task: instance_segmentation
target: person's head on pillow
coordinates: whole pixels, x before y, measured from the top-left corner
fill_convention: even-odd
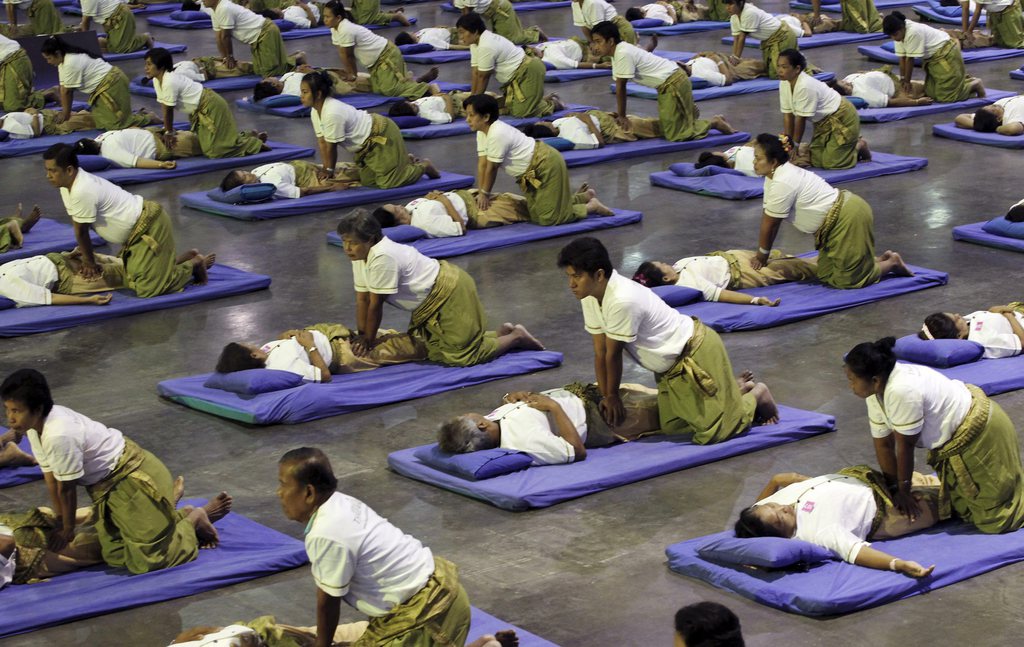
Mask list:
[[[795,505],[782,505],[775,503],[762,503],[753,505],[742,510],[734,526],[735,537],[742,538],[772,537],[791,538],[796,532],[796,516]]]
[[[442,424],[438,431],[438,444],[440,449],[446,453],[455,454],[466,453],[495,448],[500,445],[501,435],[500,423],[493,421],[478,413],[467,413],[451,419]]]
[[[255,346],[238,342],[232,342],[225,345],[218,359],[215,371],[224,374],[247,370],[266,368],[267,353]]]
[[[380,222],[369,212],[364,209],[357,209],[342,219],[337,226],[337,233],[341,237],[343,250],[350,260],[355,261],[366,260],[370,249],[384,238]]]
[[[675,647],[745,647],[739,619],[731,610],[718,603],[705,601],[679,608],[675,616]]]
[[[669,285],[675,285],[679,275],[672,265],[664,262],[647,260],[641,263],[633,275],[632,279],[644,286],[651,288]]]
[[[278,20],[283,18],[283,11],[277,10],[269,7],[255,13],[257,13],[262,16],[271,20]]]
[[[260,178],[250,171],[239,170],[231,171],[225,175],[218,187],[225,193],[240,186],[261,183]]]
[[[259,82],[253,89],[253,100],[257,102],[270,97],[282,94],[284,89],[284,84],[280,79],[273,77],[268,77]]]
[[[399,46],[415,44],[419,42],[414,33],[403,31],[395,35],[394,41],[396,46]]]
[[[101,147],[100,143],[93,139],[83,138],[76,141],[74,145],[74,148],[76,155],[101,155]]]
[[[183,11],[201,11],[202,7],[202,4],[193,0],[184,0],[181,5],[180,10]]]
[[[853,91],[853,84],[837,77],[827,80],[826,84],[832,89],[842,96],[851,96]]]
[[[694,165],[695,169],[699,169],[711,166],[726,168],[732,168],[725,154],[721,152],[708,151],[704,151],[699,154],[698,160]]]
[[[279,483],[277,492],[284,514],[288,519],[302,523],[307,523],[317,508],[329,499],[337,490],[337,481],[330,462],[325,453],[317,448],[303,447],[286,452],[279,461]]]
[[[921,329],[918,333],[918,337],[925,340],[948,339],[968,339],[969,327],[965,319],[958,313],[944,312],[937,312],[927,316]]]
[[[972,124],[973,130],[983,133],[994,133],[1002,124],[1002,120],[1003,112],[1001,107],[993,105],[989,105],[978,109],[974,114]]]
[[[541,121],[521,126],[520,129],[524,134],[535,139],[558,137],[560,132],[553,122],[549,121]]]
[[[645,18],[645,14],[642,7],[636,6],[627,9],[624,15],[625,19],[630,22],[643,19]]]
[[[1013,222],[1024,222],[1024,200],[1021,201],[1012,206],[1005,215],[1006,220]]]
[[[411,224],[412,216],[409,210],[402,205],[388,203],[376,208],[371,214],[373,218],[378,221],[382,229],[402,225],[407,225]]]
[[[414,102],[407,100],[400,100],[395,102],[389,107],[388,114],[389,117],[402,117],[417,116],[419,113],[419,108]]]

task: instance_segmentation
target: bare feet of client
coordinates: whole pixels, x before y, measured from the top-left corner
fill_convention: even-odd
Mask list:
[[[586,203],[587,213],[600,216],[610,216],[614,215],[614,211],[601,202],[595,197],[593,197]]]
[[[429,178],[436,179],[441,177],[441,173],[431,161],[431,160],[425,158],[419,161],[424,164],[424,172]]]
[[[754,420],[754,425],[776,424],[779,420],[779,413],[778,408],[768,388],[764,383],[758,382],[754,386],[749,392],[755,396],[756,404]]]
[[[732,134],[737,132],[725,119],[723,115],[714,115],[709,121],[710,127],[718,130],[724,134]]]
[[[21,233],[28,233],[34,225],[38,223],[41,217],[41,211],[38,205],[33,205],[33,208],[28,215],[22,218],[21,227]],[[21,217],[22,207],[19,202],[16,217]]]
[[[504,336],[512,333],[515,328],[515,324],[508,322],[504,322],[497,330],[498,336]]]
[[[173,486],[173,491],[174,501],[177,505],[184,493],[184,480],[183,476],[179,475],[174,481]]]
[[[198,249],[193,248],[182,253],[175,259],[175,263],[178,264],[186,262],[191,260],[196,257],[199,253]]]
[[[560,112],[566,109],[566,104],[560,99],[559,95],[553,93],[544,98],[552,102],[554,112]]]
[[[871,161],[872,155],[867,142],[864,138],[859,138],[856,147],[858,161],[862,161],[866,162]]]
[[[740,375],[736,376],[736,380],[739,387],[740,387],[741,393],[748,393],[754,386],[754,374],[750,370],[745,370]]]
[[[503,333],[510,324],[504,324],[498,331],[499,353],[503,353],[509,350],[515,349],[534,350],[545,350],[545,346],[537,339],[521,324],[514,324],[509,332]]]
[[[222,492],[209,501],[206,505],[199,507],[186,506],[183,510],[187,511],[188,518],[193,525],[201,548],[215,548],[219,543],[219,536],[212,523],[221,519],[231,511],[232,499],[226,492]]]
[[[438,78],[439,74],[439,68],[436,66],[432,67],[425,73],[416,79],[417,82],[429,83],[433,81]]]

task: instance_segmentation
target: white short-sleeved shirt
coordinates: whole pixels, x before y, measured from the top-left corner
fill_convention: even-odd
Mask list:
[[[687,61],[691,68],[691,76],[703,79],[710,85],[719,87],[723,87],[727,81],[726,77],[721,71],[717,61],[708,57],[699,56]]]
[[[75,223],[91,223],[97,234],[110,243],[120,244],[125,242],[141,215],[143,204],[142,196],[132,194],[106,180],[80,169],[71,188],[61,188],[60,192],[66,211]]]
[[[172,71],[177,74],[185,77],[199,83],[203,83],[208,80],[205,72],[195,61],[189,60],[183,60],[173,65]]]
[[[977,0],[976,4],[982,6],[991,13],[998,13],[1013,4],[1013,0]],[[969,7],[969,11],[973,12],[975,7]],[[971,2],[972,6],[976,2]]]
[[[16,568],[17,549],[8,559],[0,555],[0,590],[13,581]],[[13,532],[9,527],[0,525],[0,535],[13,536]]]
[[[404,533],[358,499],[336,492],[315,511],[306,529],[305,548],[311,563],[311,571],[318,588],[333,597],[341,597],[351,606],[372,618],[387,615],[394,607],[407,601],[424,587],[436,568],[432,552],[417,539]]]
[[[332,43],[339,47],[353,47],[356,60],[365,68],[369,68],[375,64],[389,41],[381,36],[375,34],[362,25],[353,22],[344,18],[331,32]]]
[[[492,0],[454,0],[454,6],[459,9],[470,7],[475,12],[481,14],[487,10],[492,3]]]
[[[414,248],[408,245],[396,243],[385,236],[382,240],[372,246],[365,261],[353,261],[352,266],[355,291],[385,295],[387,302],[403,310],[412,311],[421,304],[429,294],[433,287],[439,272],[439,262],[422,254]]]
[[[609,279],[602,302],[593,297],[586,297],[581,301],[586,331],[593,335],[603,334],[614,340],[624,342],[626,350],[637,362],[650,371],[657,373],[665,372],[673,366],[692,335],[694,327],[693,320],[670,307],[651,290],[613,271]]]
[[[63,61],[58,67],[59,82],[63,87],[71,89],[78,89],[87,94],[91,94],[113,67],[101,58],[95,58],[83,53],[70,53],[65,55]]]
[[[817,477],[790,485],[757,502],[755,506],[771,503],[782,505],[795,505],[796,515],[796,530],[793,538],[810,542],[828,549],[847,562],[854,563],[861,549],[871,544],[865,540],[870,533],[877,508],[871,488],[858,479],[835,474]]]
[[[750,177],[754,177],[757,175],[754,169],[754,158],[755,152],[754,147],[741,145],[731,147],[724,152],[726,159],[733,163],[733,169],[741,172]]]
[[[100,154],[122,168],[134,168],[139,159],[156,159],[157,153],[156,142],[152,132],[139,128],[130,128],[119,130],[102,132],[94,140],[100,143]]]
[[[499,423],[501,433],[500,448],[528,453],[533,459],[535,465],[546,465],[572,463],[575,459],[575,448],[558,434],[556,422],[546,413],[533,408],[523,402],[512,402],[501,406],[485,416],[488,419]],[[575,428],[582,442],[586,442],[587,433],[586,412],[582,399],[563,389],[553,389],[542,393],[552,398],[560,405]]]
[[[350,105],[330,96],[323,103],[322,112],[318,112],[315,108],[311,111],[311,119],[316,136],[325,140],[330,143],[338,143],[351,152],[359,150],[371,133],[372,127],[372,117],[368,112],[354,108]]]
[[[557,119],[552,122],[559,132],[558,136],[573,142],[575,149],[594,149],[600,146],[597,136],[589,129],[584,120],[589,120],[600,133],[600,127],[595,117],[581,112],[581,116],[566,117]]]
[[[425,198],[418,198],[404,205],[411,215],[411,225],[423,230],[432,238],[455,237],[463,235],[463,231],[448,213],[443,203],[437,200],[429,200]],[[461,218],[462,223],[464,228],[468,221],[468,214],[465,202],[456,192],[450,191],[444,193]]]
[[[773,179],[765,176],[763,204],[764,212],[771,217],[787,219],[790,213],[794,214],[793,224],[800,231],[807,233],[815,233],[822,224],[828,212],[838,197],[840,192],[816,174],[788,162],[776,168]]]
[[[230,625],[215,632],[209,633],[194,641],[180,642],[173,643],[173,647],[241,647],[259,642],[258,634],[251,628],[240,625]]]
[[[795,88],[791,86],[790,81],[779,80],[779,89],[780,109],[783,114],[794,114],[801,117],[810,118],[813,122],[817,122],[827,117],[840,108],[842,101],[841,95],[826,84],[808,74],[800,74],[795,83]]]
[[[279,77],[279,79],[283,85],[281,95],[301,96],[301,82],[306,73],[298,72],[287,72]]]
[[[542,51],[542,60],[558,69],[577,69],[583,58],[583,52],[581,46],[575,41],[571,39],[549,41],[537,45]]]
[[[448,50],[451,44],[452,34],[448,28],[434,27],[419,30],[415,34],[418,43],[431,45],[435,50]]]
[[[298,29],[307,29],[313,27],[314,23],[310,21],[309,16],[303,8],[297,4],[284,8],[282,14],[284,19],[295,24]],[[320,17],[320,10],[316,3],[307,3],[308,8],[310,9],[317,23],[319,23]]]
[[[661,20],[664,25],[672,25],[674,22],[666,7],[663,5],[656,3],[642,5],[641,10],[643,11],[645,19]]]
[[[985,347],[983,357],[992,359],[1008,357],[1019,355],[1022,349],[1021,341],[1013,331],[1010,323],[1003,314],[994,313],[986,311],[977,311],[964,316],[969,328],[967,339],[978,343]],[[1024,315],[1014,312],[1013,314],[1019,324],[1024,325]],[[0,276],[4,267],[0,266]]]
[[[1003,113],[1002,124],[1006,125],[1019,122],[1024,124],[1024,96],[1017,96],[1009,97],[995,101],[995,105],[1002,107],[1004,111]]]
[[[527,136],[517,129],[500,120],[491,124],[487,133],[477,131],[477,157],[485,157],[493,163],[504,164],[505,171],[511,176],[517,178],[525,173],[528,168],[533,156],[537,140]]]
[[[504,37],[486,29],[480,36],[477,44],[470,45],[471,67],[481,71],[494,71],[497,82],[502,85],[507,84],[523,62],[526,55],[523,49]]]
[[[728,261],[720,256],[695,256],[681,259],[673,264],[673,268],[679,275],[675,285],[687,287],[701,291],[706,301],[718,301],[722,290],[727,288],[731,280],[731,274]]]
[[[575,1],[572,4],[572,16],[574,26],[591,28],[601,22],[614,20],[617,15],[616,9],[609,3],[605,0],[583,0],[582,4]]]
[[[227,30],[232,31],[232,37],[243,43],[251,45],[257,40],[267,19],[256,13],[229,0],[221,0],[215,9],[212,18],[212,29],[216,32]]]
[[[883,396],[884,406],[875,394],[867,397],[867,404],[871,433],[874,438],[886,438],[894,432],[909,436],[921,434],[917,442],[918,447],[933,449],[940,447],[948,441],[967,415],[972,402],[972,395],[962,381],[949,379],[931,368],[912,364],[897,363],[888,378]]]
[[[124,449],[125,441],[120,431],[108,427],[66,407],[55,404],[44,422],[41,436],[38,430],[30,429],[28,433],[31,449],[42,471],[52,473],[55,479],[62,481],[78,480],[83,486],[93,485],[103,480],[116,466]]]
[[[735,37],[742,33],[750,34],[753,38],[764,40],[772,36],[782,25],[781,21],[771,14],[748,2],[744,6],[739,16],[734,15],[730,17],[731,33]]]
[[[50,305],[52,301],[51,290],[57,285],[59,278],[56,266],[44,255],[40,255],[14,260],[0,265],[0,296],[14,301],[18,307]]]
[[[323,377],[319,368],[311,363],[306,348],[292,337],[284,340],[275,340],[262,345],[260,350],[268,354],[265,368],[270,369],[287,371],[302,376],[304,380],[315,382],[321,382]],[[315,346],[324,362],[329,366],[333,358],[333,352],[328,337],[318,330],[311,330]]]
[[[101,24],[106,22],[122,3],[121,0],[82,0],[81,5],[82,15],[88,17],[96,19]]]
[[[415,100],[412,102],[417,108],[419,116],[430,121],[431,124],[443,124],[452,122],[452,115],[448,112],[446,102],[444,97],[439,95],[432,95]]]
[[[162,79],[154,77],[153,81],[154,89],[157,94],[157,101],[162,105],[174,108],[180,107],[185,112],[190,115],[197,110],[204,88],[201,84],[189,77],[173,71],[164,73]]]
[[[905,35],[902,41],[894,41],[895,53],[898,56],[927,59],[934,55],[950,38],[946,32],[911,20],[905,20]]]
[[[862,73],[856,73],[846,76],[843,81],[851,84],[852,88],[851,95],[859,98],[865,101],[869,108],[879,108],[886,107],[889,101],[895,94],[896,90],[894,80],[888,75],[879,71],[873,71]]]
[[[615,79],[630,79],[648,87],[657,88],[677,71],[681,68],[675,63],[636,46],[625,42],[619,42],[616,46],[612,61],[612,72]]]
[[[251,172],[258,177],[260,182],[274,184],[276,188],[274,198],[295,199],[301,197],[301,188],[297,186],[295,169],[292,165],[285,162],[273,162],[254,168]]]
[[[0,62],[2,62],[21,49],[20,44],[15,40],[10,39],[0,35]]]
[[[10,112],[0,117],[0,126],[9,133],[12,139],[30,139],[37,136],[37,132],[33,127],[38,127],[38,131],[41,135],[44,121],[42,113]]]
[[[803,30],[803,25],[798,17],[787,14],[780,14],[775,16],[779,21],[790,28],[798,38],[804,37]]]

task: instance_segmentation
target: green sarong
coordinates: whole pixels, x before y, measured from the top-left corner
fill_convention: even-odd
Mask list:
[[[777,31],[772,34],[769,38],[762,40],[760,46],[762,53],[763,60],[768,77],[772,79],[778,79],[776,67],[779,54],[786,49],[798,49],[798,41],[797,36],[790,27],[783,22]]]
[[[846,99],[842,99],[840,107],[834,112],[813,125],[813,136],[810,143],[810,158],[812,167],[831,170],[853,168],[857,163],[857,144],[859,139],[860,121],[856,108]]]
[[[542,141],[537,141],[530,164],[525,172],[516,179],[526,199],[531,222],[543,226],[560,225],[586,218],[586,205],[579,202],[580,198],[570,190],[568,169],[564,159],[558,151]]]
[[[95,118],[91,113],[83,111],[77,112],[72,112],[69,118],[58,123],[58,119],[61,114],[58,110],[45,109],[39,111],[43,118],[41,133],[43,135],[62,135],[84,130],[96,130]]]
[[[117,130],[134,127],[142,127],[149,124],[150,119],[147,115],[132,112],[128,78],[120,68],[112,67],[89,97],[89,103],[96,128],[102,130]]]
[[[669,141],[685,141],[701,139],[707,136],[710,126],[708,121],[699,119],[699,109],[693,100],[691,80],[686,72],[681,69],[676,71],[657,88],[658,115],[662,131],[662,136]]]
[[[971,523],[982,532],[994,534],[1018,530],[1024,523],[1024,470],[1021,465],[1019,440],[1013,424],[1002,408],[974,385],[967,385],[973,396],[973,402],[967,415],[948,442],[936,449],[929,451],[927,461],[935,470],[940,480],[944,496],[939,501],[948,499],[953,511],[962,519]]]
[[[8,230],[9,223],[16,220],[14,217],[7,217],[3,218],[0,218],[0,253],[3,253],[9,250],[14,242],[14,238],[9,229]]]
[[[390,14],[382,11],[380,0],[352,0],[350,7],[350,11],[353,17],[353,21],[362,25],[380,25],[385,26],[391,23]]]
[[[621,41],[626,42],[637,46],[639,39],[632,25],[624,16],[617,14],[611,22],[618,27]]]
[[[34,74],[31,62],[25,50],[21,48],[0,62],[0,108],[5,112],[24,111],[27,107],[42,108],[44,101],[43,93],[33,91]]]
[[[970,87],[968,82],[964,63],[958,41],[951,37],[933,56],[923,61],[922,65],[925,75],[925,95],[940,103],[951,103],[966,100],[970,94]]]
[[[478,296],[475,282],[472,277],[459,267],[442,260],[434,285],[424,301],[413,311],[408,332],[426,346],[428,360],[451,366],[471,366],[489,361],[494,358],[498,350],[496,332],[486,330],[487,318]]]
[[[119,256],[124,262],[127,287],[135,291],[139,298],[148,298],[182,290],[192,279],[193,266],[191,262],[175,263],[176,258],[174,238],[170,216],[158,203],[144,200],[142,212],[135,226],[119,252]]]
[[[712,21],[729,21],[731,17],[727,10],[724,0],[707,0],[707,20]]]
[[[554,106],[552,102],[544,98],[544,79],[546,72],[546,68],[542,60],[535,56],[527,55],[507,83],[502,86],[505,99],[505,105],[508,115],[514,117],[540,117],[549,115],[554,112]]]
[[[134,575],[172,567],[195,560],[198,552],[198,542],[194,527],[181,510],[176,510],[173,489],[173,479],[164,464],[152,454],[125,437],[125,447],[116,467],[104,480],[86,488],[95,503],[97,532],[104,561],[110,566],[127,568]]]
[[[873,215],[871,208],[862,198],[846,190],[841,190],[838,197],[815,235],[815,246],[819,253],[817,264],[817,276],[822,283],[838,289],[857,289],[879,282],[880,270],[874,254]]]
[[[116,257],[98,253],[94,254],[94,259],[99,267],[101,273],[93,278],[86,279],[77,270],[79,264],[69,265],[71,252],[52,252],[45,255],[56,268],[58,275],[58,281],[56,285],[51,291],[56,294],[71,295],[81,295],[116,290],[125,287],[126,276],[123,261]]]
[[[107,51],[111,53],[126,53],[138,51],[147,47],[147,41],[145,37],[136,34],[136,26],[135,17],[126,4],[120,4],[111,15],[103,24],[107,34]]]
[[[212,159],[249,156],[260,152],[264,143],[257,137],[245,132],[239,132],[233,115],[225,99],[213,90],[204,87],[196,110],[190,116],[190,128],[197,138],[203,155]]]
[[[997,46],[1018,49],[1024,49],[1024,19],[1019,1],[1014,2],[999,13],[987,12],[987,23]]]
[[[279,76],[294,68],[294,61],[287,56],[284,43],[279,29],[275,23],[268,19],[264,23],[260,34],[251,45],[251,51],[253,62],[253,73],[262,77]]]
[[[24,513],[0,513],[0,524],[10,528],[17,548],[12,584],[25,584],[36,580],[41,563],[44,557],[57,520],[54,516],[44,513],[37,508]]]
[[[392,97],[400,96],[410,100],[414,100],[424,97],[429,91],[429,84],[424,82],[417,82],[410,79],[406,64],[399,49],[394,43],[389,41],[381,52],[374,64],[369,68],[371,91],[377,94]]]
[[[873,0],[842,0],[841,5],[841,31],[857,33],[874,33],[882,31],[882,20],[877,10]]]
[[[414,183],[422,177],[425,167],[423,163],[414,163],[410,161],[401,132],[395,122],[381,114],[373,113],[371,117],[373,121],[371,133],[362,146],[354,155],[354,160],[358,168],[360,183],[364,186],[383,188],[393,188]]]
[[[752,393],[741,394],[727,353],[717,332],[703,324],[699,319],[693,318],[694,332],[674,366],[664,373],[656,375],[658,392],[659,415],[662,434],[692,434],[693,443],[701,445],[723,442],[749,429],[754,419],[756,400]]]
[[[36,35],[40,35],[59,34],[67,31],[67,26],[62,22],[60,14],[52,0],[32,0],[28,12],[30,23],[31,34]]]
[[[494,0],[487,10],[481,13],[484,18],[490,20],[492,24],[492,31],[520,46],[540,42],[540,32],[538,27],[524,28],[521,23],[518,16],[509,0]]]

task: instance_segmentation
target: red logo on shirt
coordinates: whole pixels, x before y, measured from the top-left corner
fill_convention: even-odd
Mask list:
[[[812,501],[807,501],[802,508],[802,512],[809,513],[813,511],[815,507],[815,503]]]

